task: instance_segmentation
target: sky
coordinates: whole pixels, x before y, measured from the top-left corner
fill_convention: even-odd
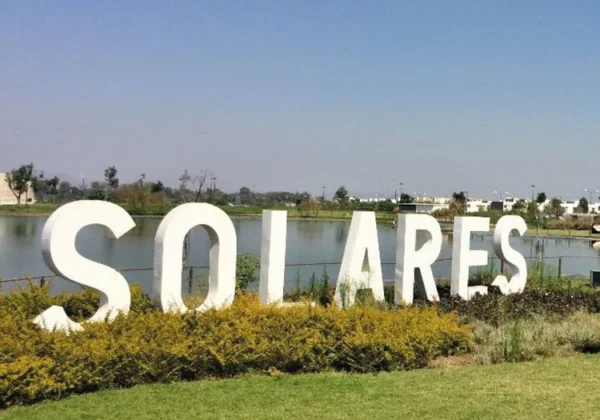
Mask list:
[[[394,195],[393,190],[438,196],[465,189],[470,195],[493,199],[495,190],[527,198],[533,185],[549,194],[578,199],[586,189],[600,189],[599,163],[600,149],[600,3],[596,1],[374,1],[60,1],[0,1],[0,172],[30,162],[47,173],[57,173],[72,180],[102,180],[104,168],[115,164],[121,182],[132,182],[145,172],[147,180],[160,180],[175,187],[184,168],[195,174],[207,168],[217,179],[217,187],[230,192],[245,186],[261,191],[284,190],[332,194],[339,185],[345,185],[352,195]]]

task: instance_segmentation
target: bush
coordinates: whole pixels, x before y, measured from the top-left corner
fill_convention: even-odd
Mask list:
[[[31,287],[26,290],[0,297],[0,408],[79,393],[158,382],[167,382],[217,377],[230,377],[251,372],[277,372],[294,373],[333,370],[357,372],[373,372],[426,367],[433,358],[465,352],[470,348],[471,328],[460,324],[453,314],[440,315],[434,308],[408,308],[385,311],[367,307],[341,310],[334,307],[304,306],[278,308],[259,305],[255,296],[241,294],[230,308],[202,313],[168,314],[152,309],[148,298],[137,288],[133,290],[133,305],[129,315],[117,317],[112,323],[86,323],[84,331],[69,334],[45,332],[32,323],[31,319],[52,304],[63,304],[68,314],[79,320],[93,313],[98,303],[97,295],[93,291],[52,297],[46,288]]]
[[[568,316],[578,311],[585,311],[591,313],[600,313],[600,294],[583,290],[553,290],[527,289],[518,294],[503,295],[494,287],[490,287],[488,295],[477,295],[469,301],[465,301],[457,297],[451,297],[449,288],[440,288],[440,302],[436,304],[442,313],[451,312],[456,312],[468,322],[478,320],[497,325],[511,320],[532,318],[537,315],[546,316],[558,316],[563,317]],[[428,306],[432,304],[423,301],[417,304]]]
[[[260,268],[260,258],[256,256],[249,254],[238,254],[237,258],[236,267],[236,280],[238,289],[243,290],[247,289],[249,284],[258,280],[258,271]]]

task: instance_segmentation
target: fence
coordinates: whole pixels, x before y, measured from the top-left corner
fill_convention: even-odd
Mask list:
[[[592,256],[536,256],[534,257],[524,257],[531,267],[532,263],[540,270],[540,274],[543,278],[545,269],[548,276],[548,270],[552,270],[554,275],[559,278],[577,276],[588,277],[591,270],[575,269],[567,269],[573,265],[568,263],[578,260],[590,260],[600,266],[600,258]],[[30,276],[7,279],[0,279],[0,288],[6,284],[25,282],[39,283],[40,286],[44,286],[48,280],[59,279],[62,277],[52,274],[45,275]],[[435,261],[432,267],[436,280],[443,280],[450,278],[450,270],[451,258],[443,258]],[[298,269],[303,268],[308,269],[318,267],[326,267],[340,266],[341,262],[325,262],[285,264],[286,269]],[[194,281],[194,273],[200,270],[205,270],[209,269],[209,265],[197,265],[195,266],[186,266],[183,270],[187,273],[187,285],[188,292],[192,292]],[[487,269],[494,270],[498,272],[505,272],[504,263],[497,258],[491,257],[488,261]],[[144,267],[142,268],[131,268],[117,269],[118,273],[153,272],[153,267]],[[396,262],[382,262],[382,269],[384,272],[384,278],[389,282],[394,275],[386,276],[386,272],[392,272]],[[473,270],[480,270],[485,269],[482,267],[472,267]],[[444,271],[444,275],[439,275],[440,271]],[[440,265],[446,266],[440,270]]]

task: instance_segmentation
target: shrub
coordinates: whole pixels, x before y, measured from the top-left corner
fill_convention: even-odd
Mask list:
[[[133,303],[130,315],[117,317],[112,323],[86,323],[84,331],[67,334],[59,332],[44,332],[32,323],[31,319],[52,304],[64,304],[67,312],[77,320],[90,315],[98,304],[96,293],[87,292],[51,297],[46,288],[32,287],[20,292],[0,297],[0,408],[78,393],[157,382],[167,382],[217,377],[230,377],[251,372],[279,371],[286,373],[313,372],[336,370],[356,372],[372,372],[425,367],[434,357],[462,353],[470,348],[471,328],[460,324],[454,314],[439,314],[435,308],[407,308],[383,311],[370,307],[341,310],[333,306],[268,307],[259,305],[255,296],[241,294],[228,309],[200,313],[168,314],[152,309],[149,300],[138,288],[133,290]]]
[[[246,290],[249,284],[257,280],[258,280],[258,271],[260,268],[260,258],[256,256],[249,254],[238,254],[236,264],[236,271],[237,287],[241,290]]]

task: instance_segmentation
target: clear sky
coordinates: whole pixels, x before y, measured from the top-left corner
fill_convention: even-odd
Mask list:
[[[136,180],[141,172],[174,186],[185,167],[193,173],[207,167],[217,176],[217,186],[229,191],[254,184],[258,190],[307,190],[319,194],[323,184],[329,196],[342,183],[353,194],[391,194],[401,181],[405,191],[440,195],[467,189],[470,196],[492,197],[494,189],[528,197],[532,182],[550,195],[582,197],[584,188],[600,189],[600,2],[596,1],[297,1],[16,1],[0,1],[0,171],[31,161],[40,169],[90,180],[102,178],[104,167],[115,165],[123,182]]]

